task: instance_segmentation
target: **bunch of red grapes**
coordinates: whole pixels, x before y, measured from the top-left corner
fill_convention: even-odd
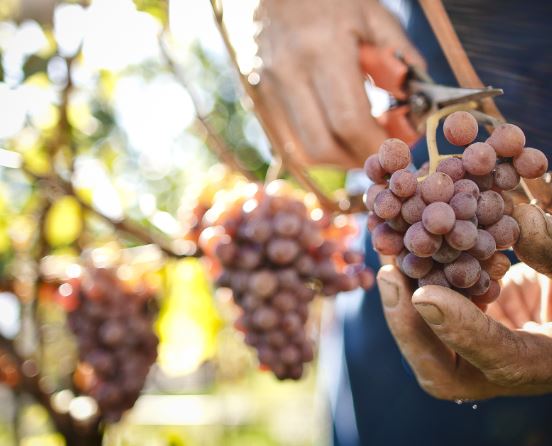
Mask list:
[[[505,192],[517,187],[521,178],[538,178],[546,172],[548,165],[545,155],[537,149],[525,147],[525,136],[520,128],[511,124],[499,124],[485,142],[474,142],[478,132],[478,122],[469,112],[455,112],[447,117],[444,123],[444,136],[451,144],[465,147],[463,155],[444,158],[439,163],[436,170],[423,178],[418,176],[426,173],[407,170],[412,158],[408,146],[398,139],[389,139],[382,144],[377,154],[370,156],[365,163],[366,174],[374,183],[365,193],[365,203],[369,211],[368,222],[374,249],[384,255],[396,256],[397,267],[407,276],[418,281],[419,287],[431,284],[453,288],[471,299],[483,309],[500,295],[499,281],[511,266],[506,255],[497,251],[512,248],[521,233],[518,224],[512,217],[513,202]]]
[[[200,245],[204,252],[212,251],[223,267],[217,285],[231,288],[236,304],[242,309],[242,314],[236,324],[245,334],[245,342],[256,349],[261,367],[272,371],[278,379],[300,379],[303,374],[304,364],[313,360],[313,346],[307,334],[306,325],[309,314],[309,304],[317,294],[332,295],[341,291],[350,291],[358,287],[369,288],[374,284],[373,272],[364,266],[362,253],[346,250],[342,241],[325,239],[324,234],[339,233],[327,216],[315,221],[302,200],[287,194],[282,195],[270,194],[270,184],[267,188],[257,187],[248,196],[230,203],[200,238]]]
[[[107,422],[115,422],[120,419],[124,411],[132,407],[140,394],[151,366],[156,361],[158,340],[153,330],[153,321],[155,314],[153,293],[144,287],[130,288],[118,278],[115,270],[103,268],[89,268],[79,280],[72,280],[59,287],[70,286],[71,290],[61,290],[65,295],[70,291],[77,295],[78,305],[69,315],[69,326],[76,336],[79,355],[79,362],[75,374],[75,382],[79,390],[95,399],[101,411],[102,419]]]

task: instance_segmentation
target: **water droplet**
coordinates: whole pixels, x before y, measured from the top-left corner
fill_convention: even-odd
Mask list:
[[[478,407],[478,405],[477,404],[473,404],[472,407],[472,409],[476,410]]]
[[[462,399],[458,399],[454,401],[456,402],[455,403],[459,405],[463,404],[464,401]]]

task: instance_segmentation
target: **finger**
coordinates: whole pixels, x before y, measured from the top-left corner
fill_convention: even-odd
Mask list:
[[[330,67],[320,65],[314,68],[313,81],[316,94],[322,104],[325,115],[335,139],[355,157],[359,167],[369,155],[376,152],[379,146],[387,137],[385,130],[377,123],[371,113],[371,107],[364,88],[364,79],[359,66],[358,57],[358,46],[352,35],[349,42],[334,49],[328,49],[329,55],[319,64],[331,64]],[[334,69],[339,66],[339,70]]]
[[[541,304],[539,310],[539,319],[535,318],[534,320],[540,320],[541,323],[548,323],[552,321],[552,280],[543,275],[539,275],[539,282],[541,289]]]
[[[499,299],[495,301],[488,305],[486,313],[488,316],[501,323],[510,329],[516,329],[515,323],[507,317],[502,308],[500,302],[502,298],[502,291]]]
[[[508,329],[479,310],[472,302],[453,290],[435,286],[427,286],[417,290],[413,296],[412,301],[417,310],[441,341],[488,376],[497,371],[507,370],[513,364],[518,364],[523,360],[524,352],[523,341],[517,332]]]
[[[428,381],[436,382],[441,381],[449,381],[449,375],[454,366],[455,360],[453,352],[444,345],[430,329],[414,308],[411,302],[412,291],[406,279],[394,265],[384,265],[378,273],[377,279],[383,305],[385,318],[402,354],[411,366],[421,384]]]
[[[354,167],[356,163],[354,157],[337,144],[330,131],[328,125],[315,96],[309,85],[293,77],[289,79],[285,79],[278,83],[278,91],[285,92],[284,99],[293,126],[299,135],[304,147],[308,161],[314,164],[331,164],[348,168]]]
[[[524,291],[517,284],[512,282],[503,288],[500,298],[497,301],[506,317],[514,327],[512,328],[520,328],[527,322],[531,320],[531,313],[525,302],[524,295]]]
[[[519,204],[514,209],[512,216],[518,223],[520,227],[520,235],[518,241],[514,247],[517,256],[524,262],[539,272],[552,278],[552,220],[550,215],[545,214],[538,206],[527,204]]]

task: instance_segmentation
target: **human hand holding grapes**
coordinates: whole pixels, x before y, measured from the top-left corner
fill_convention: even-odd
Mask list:
[[[378,280],[386,319],[393,335],[402,353],[412,368],[420,386],[434,397],[451,400],[475,400],[499,396],[544,394],[552,391],[552,321],[550,281],[522,263],[511,268],[504,278],[501,298],[490,305],[485,314],[474,303],[461,294],[451,289],[434,285],[428,285],[413,291],[408,280],[395,266],[386,265],[379,271]]]

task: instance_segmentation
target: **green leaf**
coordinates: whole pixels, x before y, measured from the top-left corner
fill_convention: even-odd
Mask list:
[[[346,174],[343,170],[327,167],[318,167],[314,168],[309,168],[307,171],[310,176],[326,194],[332,194],[336,191],[343,188],[345,184]]]

